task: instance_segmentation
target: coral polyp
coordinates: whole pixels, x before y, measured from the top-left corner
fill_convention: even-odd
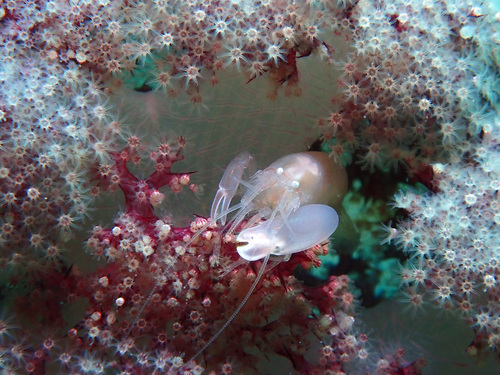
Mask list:
[[[474,373],[479,362],[497,360],[500,340],[498,223],[499,213],[499,11],[491,1],[365,0],[325,1],[260,0],[124,1],[9,0],[0,3],[0,278],[2,306],[0,313],[0,372],[23,374],[336,374],[443,373],[436,358],[442,355],[448,371]],[[389,328],[412,328],[405,309],[434,321],[434,310],[446,311],[446,321],[434,330],[431,340],[418,337],[430,324],[403,337]],[[387,307],[391,312],[381,314],[388,325],[377,341],[375,314]],[[444,329],[453,320],[464,326],[452,337]],[[315,162],[300,163],[299,156],[314,155]],[[251,154],[262,169],[254,175]],[[405,305],[391,304],[393,298],[404,299]]]

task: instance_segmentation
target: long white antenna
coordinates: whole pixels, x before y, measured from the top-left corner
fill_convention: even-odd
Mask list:
[[[216,223],[223,215],[226,215],[241,208],[242,204],[240,203],[230,208],[226,211],[214,218],[209,218],[206,224],[195,233],[187,243],[182,246],[184,250],[193,243],[196,238],[197,238],[212,225]],[[132,330],[135,326],[154,294],[160,282],[155,282],[148,296],[145,301],[142,305],[136,317],[129,328],[125,337],[128,338]],[[166,276],[170,269],[170,266],[167,266],[160,278],[160,279]]]
[[[223,332],[236,317],[240,311],[244,306],[252,294],[260,280],[264,272],[269,259],[270,255],[268,255],[263,259],[263,263],[259,271],[255,280],[244,298],[231,316],[217,332],[217,333],[213,335],[197,353],[189,359],[186,363],[188,363],[194,360],[206,350]]]

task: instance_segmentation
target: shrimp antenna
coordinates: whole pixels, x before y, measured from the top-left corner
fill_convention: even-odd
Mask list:
[[[214,218],[209,218],[208,222],[195,233],[187,243],[183,245],[183,249],[187,249],[187,247],[193,243],[196,238],[197,238],[212,225],[216,223],[219,219],[228,214],[241,208],[242,204],[241,203],[235,205],[227,210],[221,213]],[[136,317],[129,328],[125,337],[128,338],[132,330],[142,315],[146,307],[152,298],[157,288],[159,283],[157,281],[153,286],[145,301],[142,305]],[[170,268],[168,266],[162,274],[162,277],[166,276]]]
[[[233,313],[220,329],[214,334],[196,354],[189,359],[188,363],[195,360],[199,356],[219,337],[236,317],[244,306],[252,294],[260,280],[265,271],[270,255],[269,253],[263,260],[263,262],[255,280],[244,298]]]

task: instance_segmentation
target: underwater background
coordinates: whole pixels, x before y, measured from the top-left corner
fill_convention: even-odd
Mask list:
[[[498,2],[463,1],[247,0],[139,1],[89,0],[0,0],[0,374],[491,374],[499,372],[500,314],[499,178],[500,10]],[[327,245],[317,245],[268,270],[234,321],[200,356],[193,357],[232,314],[255,280],[262,262],[241,262],[233,233],[209,222],[210,208],[226,166],[242,151],[251,152],[260,171],[285,154],[321,150],[346,168],[349,184],[340,213],[341,224]],[[245,175],[241,190],[251,182]]]

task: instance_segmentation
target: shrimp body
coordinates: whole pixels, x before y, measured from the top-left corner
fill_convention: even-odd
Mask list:
[[[190,360],[194,360],[212,344],[234,319],[252,294],[264,272],[271,255],[283,257],[286,261],[293,253],[305,250],[328,239],[336,229],[339,223],[337,212],[329,204],[338,209],[347,190],[347,176],[342,166],[330,160],[326,154],[317,152],[291,154],[279,159],[263,170],[257,171],[248,182],[241,179],[245,170],[251,163],[251,155],[246,152],[239,155],[230,163],[223,176],[211,209],[211,223],[218,222],[225,224],[229,213],[236,212],[230,220],[229,233],[234,232],[247,216],[248,220],[236,238],[238,255],[247,261],[263,260],[262,265],[253,283],[247,293],[234,312],[221,327]],[[230,202],[237,192],[239,185],[243,185],[247,190],[238,204],[230,207]]]
[[[277,160],[263,170],[257,171],[246,183],[241,177],[251,155],[245,152],[236,157],[229,165],[221,181],[225,182],[224,188],[220,187],[212,206],[211,217],[224,225],[228,212],[237,211],[231,220],[230,233],[234,232],[238,225],[247,217],[251,215],[247,227],[253,225],[261,219],[271,220],[272,230],[278,231],[283,225],[287,225],[288,217],[301,206],[312,204],[326,204],[336,208],[340,207],[343,198],[347,190],[347,177],[344,168],[330,159],[324,152],[306,152],[287,155]],[[247,190],[238,204],[229,209],[230,203],[241,183]],[[235,160],[240,168],[233,168]],[[220,210],[223,206],[227,210]]]
[[[287,155],[277,160],[263,170],[259,170],[247,180],[242,177],[253,165],[253,157],[247,152],[243,152],[230,162],[222,177],[211,208],[211,219],[184,244],[184,250],[213,224],[227,225],[230,229],[224,228],[224,232],[232,234],[239,230],[236,237],[238,254],[246,261],[263,260],[261,267],[251,287],[234,312],[221,327],[190,360],[194,360],[210,346],[235,318],[253,292],[264,272],[271,256],[278,256],[286,260],[293,254],[307,249],[325,241],[336,229],[340,221],[335,208],[339,209],[347,189],[347,176],[343,167],[332,160],[323,152],[306,152]],[[231,202],[241,186],[246,189],[239,203],[231,206]],[[152,296],[157,285],[155,285],[140,310],[139,317]]]

